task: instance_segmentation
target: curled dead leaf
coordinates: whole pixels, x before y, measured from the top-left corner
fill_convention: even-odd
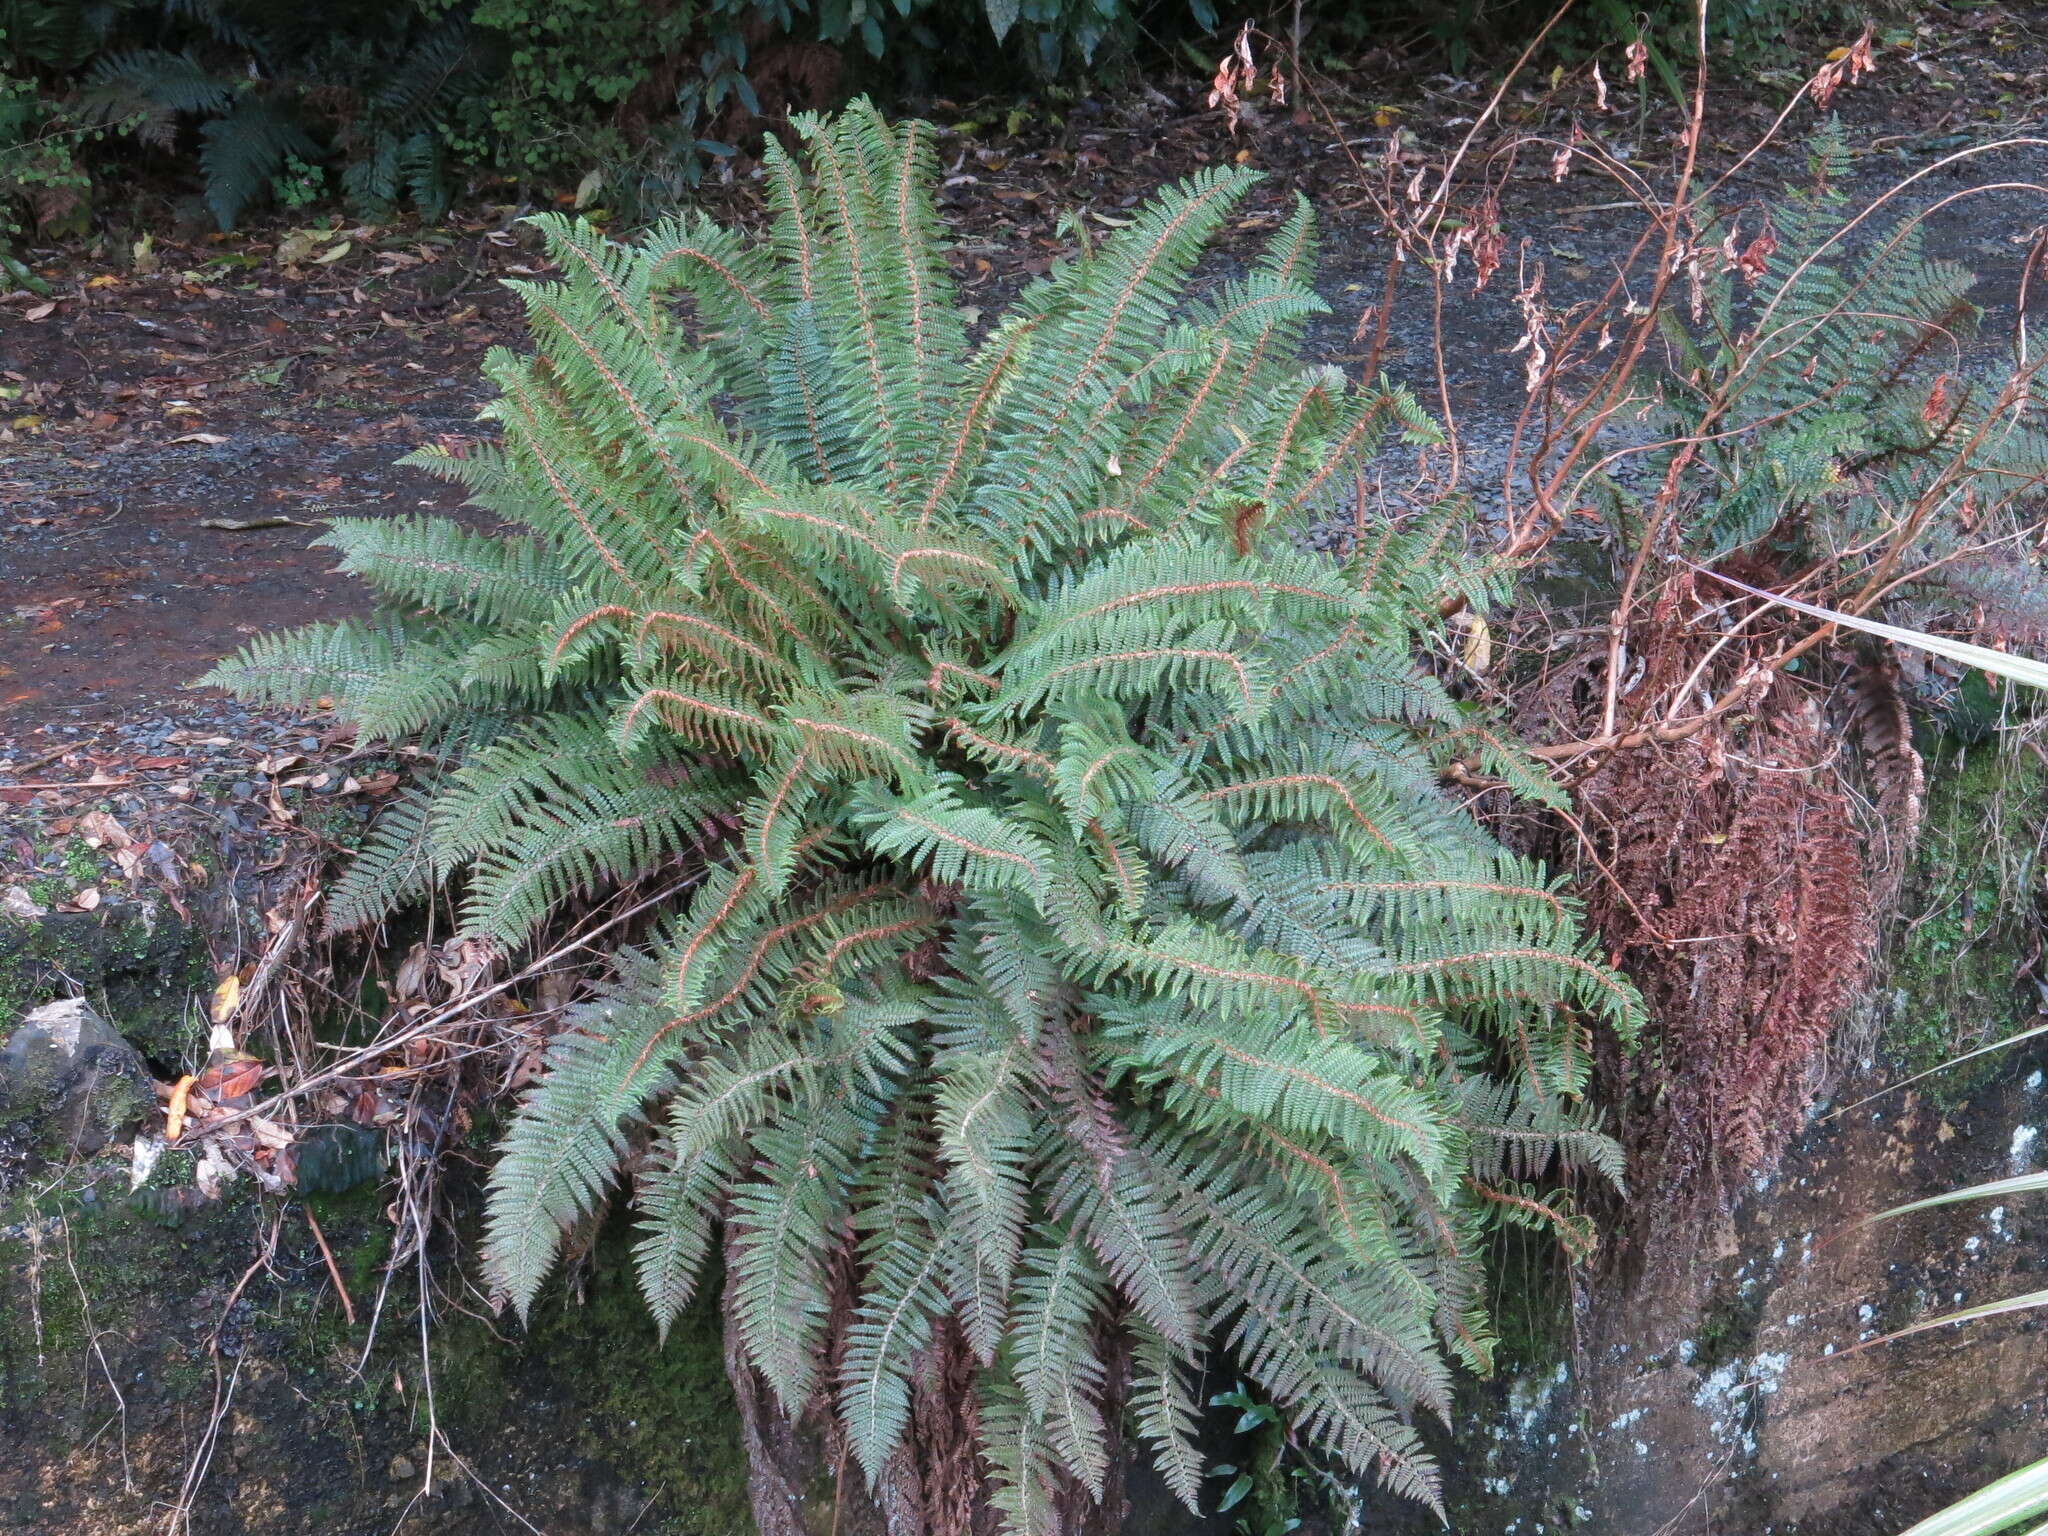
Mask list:
[[[78,836],[91,848],[106,847],[117,850],[133,847],[134,839],[111,814],[97,809],[78,817],[75,830]]]
[[[197,1080],[195,1076],[188,1074],[179,1079],[172,1091],[166,1112],[165,1142],[175,1142],[181,1134],[187,1117],[190,1095]]]

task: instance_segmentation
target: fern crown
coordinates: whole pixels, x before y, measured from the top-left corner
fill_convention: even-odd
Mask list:
[[[834,123],[804,122],[809,169],[769,149],[772,239],[762,244],[686,215],[628,247],[540,218],[561,281],[521,283],[536,352],[491,354],[501,446],[413,456],[521,529],[487,536],[438,518],[341,522],[328,539],[394,615],[258,641],[214,679],[277,700],[334,699],[366,735],[426,739],[454,763],[395,807],[331,901],[342,927],[459,880],[465,930],[513,951],[587,894],[640,880],[694,884],[559,1036],[492,1175],[488,1277],[521,1312],[534,1304],[566,1230],[599,1210],[632,1155],[645,1294],[665,1327],[721,1242],[736,1346],[792,1416],[829,1402],[871,1484],[896,1476],[919,1396],[965,1374],[990,1493],[1012,1532],[1048,1532],[1077,1497],[1101,1496],[1120,1429],[1148,1440],[1170,1485],[1192,1508],[1200,1486],[1195,1381],[1212,1350],[1351,1468],[1433,1500],[1413,1413],[1448,1410],[1447,1354],[1480,1364],[1489,1349],[1473,1264],[1488,1224],[1515,1220],[1580,1238],[1583,1221],[1535,1181],[1560,1167],[1614,1174],[1615,1154],[1579,1109],[1589,1020],[1631,1021],[1633,994],[1588,951],[1563,900],[1437,788],[1451,756],[1538,785],[1414,660],[1446,595],[1492,596],[1458,556],[1452,512],[1403,526],[1370,522],[1342,564],[1297,547],[1381,445],[1432,431],[1405,393],[1299,363],[1313,231],[1301,204],[1245,274],[1196,297],[1194,263],[1255,178],[1214,168],[1162,193],[975,336],[960,311],[937,232],[931,130],[856,107]]]

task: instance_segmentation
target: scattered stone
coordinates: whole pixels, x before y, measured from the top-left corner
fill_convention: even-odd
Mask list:
[[[394,1482],[409,1482],[418,1475],[415,1463],[406,1455],[400,1454],[392,1457],[387,1468],[387,1477]]]

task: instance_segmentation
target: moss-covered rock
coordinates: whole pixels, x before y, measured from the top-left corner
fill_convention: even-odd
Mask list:
[[[191,1178],[188,1154],[167,1152],[139,1197],[130,1197],[125,1151],[113,1148],[0,1197],[0,1533],[132,1536],[158,1531],[219,1392],[233,1389],[193,1511],[192,1536],[319,1536],[398,1529],[470,1536],[521,1528],[497,1500],[548,1532],[621,1536],[738,1536],[752,1529],[737,1418],[724,1371],[715,1307],[700,1306],[659,1342],[631,1284],[629,1236],[622,1223],[599,1243],[569,1289],[544,1301],[529,1330],[468,1310],[458,1245],[436,1239],[432,1257],[434,1320],[421,1358],[416,1265],[389,1266],[395,1248],[390,1189],[376,1177],[345,1191],[279,1201],[244,1180],[222,1201],[182,1205],[176,1222],[162,1221],[150,1193],[174,1193]],[[474,1189],[454,1180],[445,1207],[464,1231],[474,1227]],[[333,1287],[337,1272],[357,1314],[351,1324]],[[443,1439],[429,1437],[429,1393]],[[490,1490],[459,1471],[452,1449]]]
[[[0,914],[0,1028],[37,1005],[59,996],[83,995],[93,1002],[118,1031],[148,1056],[174,1061],[203,1040],[193,1024],[189,1000],[211,984],[203,934],[170,908],[148,901],[109,903],[89,912],[52,912],[34,919]]]
[[[140,1056],[82,997],[48,1003],[29,1011],[16,1026],[0,1035],[0,1189],[35,1163],[93,1154],[139,1118],[154,1099],[149,1074]]]

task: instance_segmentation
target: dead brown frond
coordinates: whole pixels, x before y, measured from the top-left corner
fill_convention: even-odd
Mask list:
[[[1781,674],[1756,673],[1722,640],[1733,619],[1682,579],[1673,583],[1623,641],[1622,699],[1669,699],[1679,691],[1702,690],[1740,701],[1711,726],[1665,744],[1605,753],[1584,765],[1574,787],[1587,864],[1599,867],[1581,883],[1590,918],[1648,1003],[1652,1026],[1633,1050],[1608,1037],[1598,1044],[1630,1159],[1632,1233],[1621,1251],[1632,1264],[1655,1254],[1681,1266],[1690,1255],[1686,1246],[1645,1240],[1729,1211],[1742,1179],[1775,1153],[1809,1101],[1829,1031],[1870,965],[1876,907],[1860,834],[1839,781],[1844,768],[1811,688]],[[1604,644],[1594,639],[1554,668],[1532,695],[1524,723],[1532,732],[1589,734],[1605,710]]]

